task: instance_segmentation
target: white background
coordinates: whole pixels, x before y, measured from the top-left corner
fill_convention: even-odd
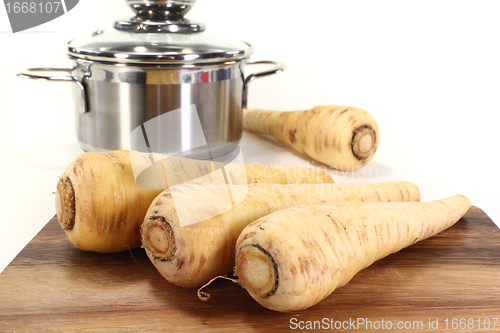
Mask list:
[[[380,147],[368,166],[351,173],[333,172],[336,182],[374,182],[394,180],[414,181],[420,188],[423,200],[439,199],[455,194],[466,194],[474,205],[484,210],[496,223],[500,224],[498,160],[499,137],[497,128],[500,111],[500,2],[494,1],[400,1],[319,0],[308,2],[281,0],[199,0],[187,17],[205,22],[209,29],[252,43],[255,49],[253,60],[279,60],[287,65],[286,72],[251,82],[249,106],[280,110],[302,110],[318,105],[350,105],[364,108],[374,116],[380,128]],[[71,67],[65,53],[65,42],[96,30],[110,27],[113,20],[133,16],[124,0],[82,0],[73,10],[51,22],[16,34],[11,33],[5,8],[0,5],[0,139],[1,144],[0,183],[0,272],[55,214],[53,193],[58,177],[75,157],[82,153],[74,136],[73,104],[70,84],[31,81],[16,77],[17,72],[26,67]],[[241,145],[244,159],[249,162],[288,164],[302,166],[312,165],[307,159],[270,140],[245,133]]]

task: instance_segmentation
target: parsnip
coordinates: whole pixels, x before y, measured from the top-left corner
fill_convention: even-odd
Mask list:
[[[378,147],[379,139],[379,133],[376,121],[367,111],[355,107],[333,106],[318,106],[306,111],[278,111],[254,109],[244,109],[244,129],[269,136],[288,145],[299,152],[308,156],[317,161],[337,169],[350,171],[355,170],[367,164],[372,158]]]
[[[232,186],[208,184],[182,184],[168,189],[161,193],[152,203],[146,214],[145,220],[141,228],[143,246],[152,262],[165,279],[176,285],[184,287],[198,287],[216,276],[231,273],[234,263],[234,253],[237,237],[246,225],[259,218],[277,210],[300,204],[315,204],[344,201],[415,201],[421,199],[417,185],[409,182],[388,182],[375,184],[297,184],[293,185],[259,184],[244,186]]]
[[[328,172],[319,168],[291,167],[280,165],[271,166],[259,165],[229,164],[207,161],[201,161],[178,157],[168,157],[158,154],[143,154],[138,152],[121,150],[110,152],[87,152],[76,158],[67,168],[58,181],[56,195],[56,209],[58,220],[72,244],[79,249],[98,252],[117,252],[141,246],[140,228],[147,210],[154,198],[169,186],[189,181],[200,181],[218,183],[240,184],[264,182],[289,183],[314,183],[333,182]]]
[[[443,200],[420,203],[347,203],[306,206],[298,206],[278,211],[253,222],[244,229],[238,239],[236,247],[236,263],[234,274],[239,278],[238,282],[255,300],[268,309],[284,312],[306,309],[321,301],[335,290],[349,282],[357,272],[367,267],[376,261],[415,243],[432,236],[451,226],[461,218],[471,207],[469,199],[463,196],[457,195]]]

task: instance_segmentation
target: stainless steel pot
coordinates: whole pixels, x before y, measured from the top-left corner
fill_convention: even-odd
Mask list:
[[[276,61],[248,61],[253,51],[252,45],[242,41],[229,39],[223,36],[206,30],[203,24],[187,20],[184,16],[196,0],[126,0],[136,12],[136,16],[128,20],[116,21],[113,28],[97,31],[90,35],[70,41],[67,46],[68,56],[75,62],[72,69],[46,68],[31,68],[17,75],[25,78],[52,81],[72,81],[75,99],[76,135],[82,149],[86,151],[102,151],[128,149],[205,159],[209,159],[228,154],[236,149],[242,133],[242,108],[246,107],[248,96],[248,85],[253,79],[281,72],[286,66]],[[272,64],[269,70],[245,75],[245,64]],[[50,75],[55,71],[63,71],[65,75]]]

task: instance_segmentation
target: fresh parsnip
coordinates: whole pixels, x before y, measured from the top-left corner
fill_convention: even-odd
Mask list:
[[[72,244],[79,249],[104,253],[117,252],[141,246],[140,228],[147,210],[154,198],[168,187],[185,182],[203,182],[239,184],[267,182],[272,183],[332,183],[333,181],[328,172],[319,168],[292,167],[281,165],[247,165],[194,160],[180,157],[169,157],[158,154],[146,154],[124,150],[108,152],[87,152],[76,158],[66,169],[57,183],[56,198],[56,209],[58,220]]]
[[[191,288],[200,286],[216,276],[231,273],[234,266],[234,254],[236,241],[240,233],[248,224],[261,217],[281,209],[301,204],[319,204],[333,202],[356,201],[420,201],[420,193],[418,187],[410,182],[388,182],[375,184],[297,184],[293,185],[259,184],[244,186],[235,185],[231,186],[208,184],[183,184],[169,188],[156,197],[147,212],[141,229],[143,245],[149,258],[163,277],[174,285]]]
[[[283,312],[307,309],[331,294],[334,290],[347,284],[357,272],[369,266],[374,262],[417,242],[430,237],[448,228],[458,221],[472,207],[469,199],[459,194],[439,201],[402,203],[345,203],[308,206],[304,205],[278,211],[255,221],[246,227],[239,236],[236,247],[236,260],[234,273],[238,278],[238,283],[259,303],[268,309]]]
[[[244,119],[243,128],[250,131],[269,136],[283,143],[321,163],[340,170],[355,170],[367,164],[372,158],[377,149],[379,141],[379,133],[376,121],[368,112],[360,108],[339,106],[318,106],[309,110],[301,111],[280,111],[253,109],[249,108],[244,110]]]

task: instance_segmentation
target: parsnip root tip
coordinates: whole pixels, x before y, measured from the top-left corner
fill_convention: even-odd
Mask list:
[[[151,217],[145,222],[141,228],[141,231],[143,239],[143,246],[150,251],[154,258],[163,261],[168,261],[172,259],[175,254],[176,248],[174,235],[171,225],[161,216],[156,217]]]
[[[235,274],[248,291],[253,294],[262,297],[267,297],[272,295],[276,290],[278,286],[278,272],[276,263],[270,254],[260,246],[256,245],[250,245],[242,248],[238,254],[237,265],[235,269]]]
[[[220,279],[225,279],[230,281],[236,284],[240,285],[239,280],[237,279],[231,278],[227,276],[217,276],[213,278],[208,282],[198,289],[197,294],[197,295],[200,300],[205,302],[209,300],[210,298],[210,294],[202,291],[202,289],[206,288],[207,287],[214,281]]]
[[[352,152],[359,160],[363,160],[369,157],[375,153],[376,141],[376,133],[371,126],[363,125],[355,129],[353,133],[352,144]]]
[[[204,302],[208,301],[210,298],[210,294],[203,292],[199,290],[198,289],[197,294],[199,299]]]
[[[56,208],[58,212],[58,221],[64,231],[69,232],[74,228],[75,222],[75,209],[76,205],[75,200],[75,194],[73,186],[71,181],[69,177],[60,177],[57,184],[56,195]]]

